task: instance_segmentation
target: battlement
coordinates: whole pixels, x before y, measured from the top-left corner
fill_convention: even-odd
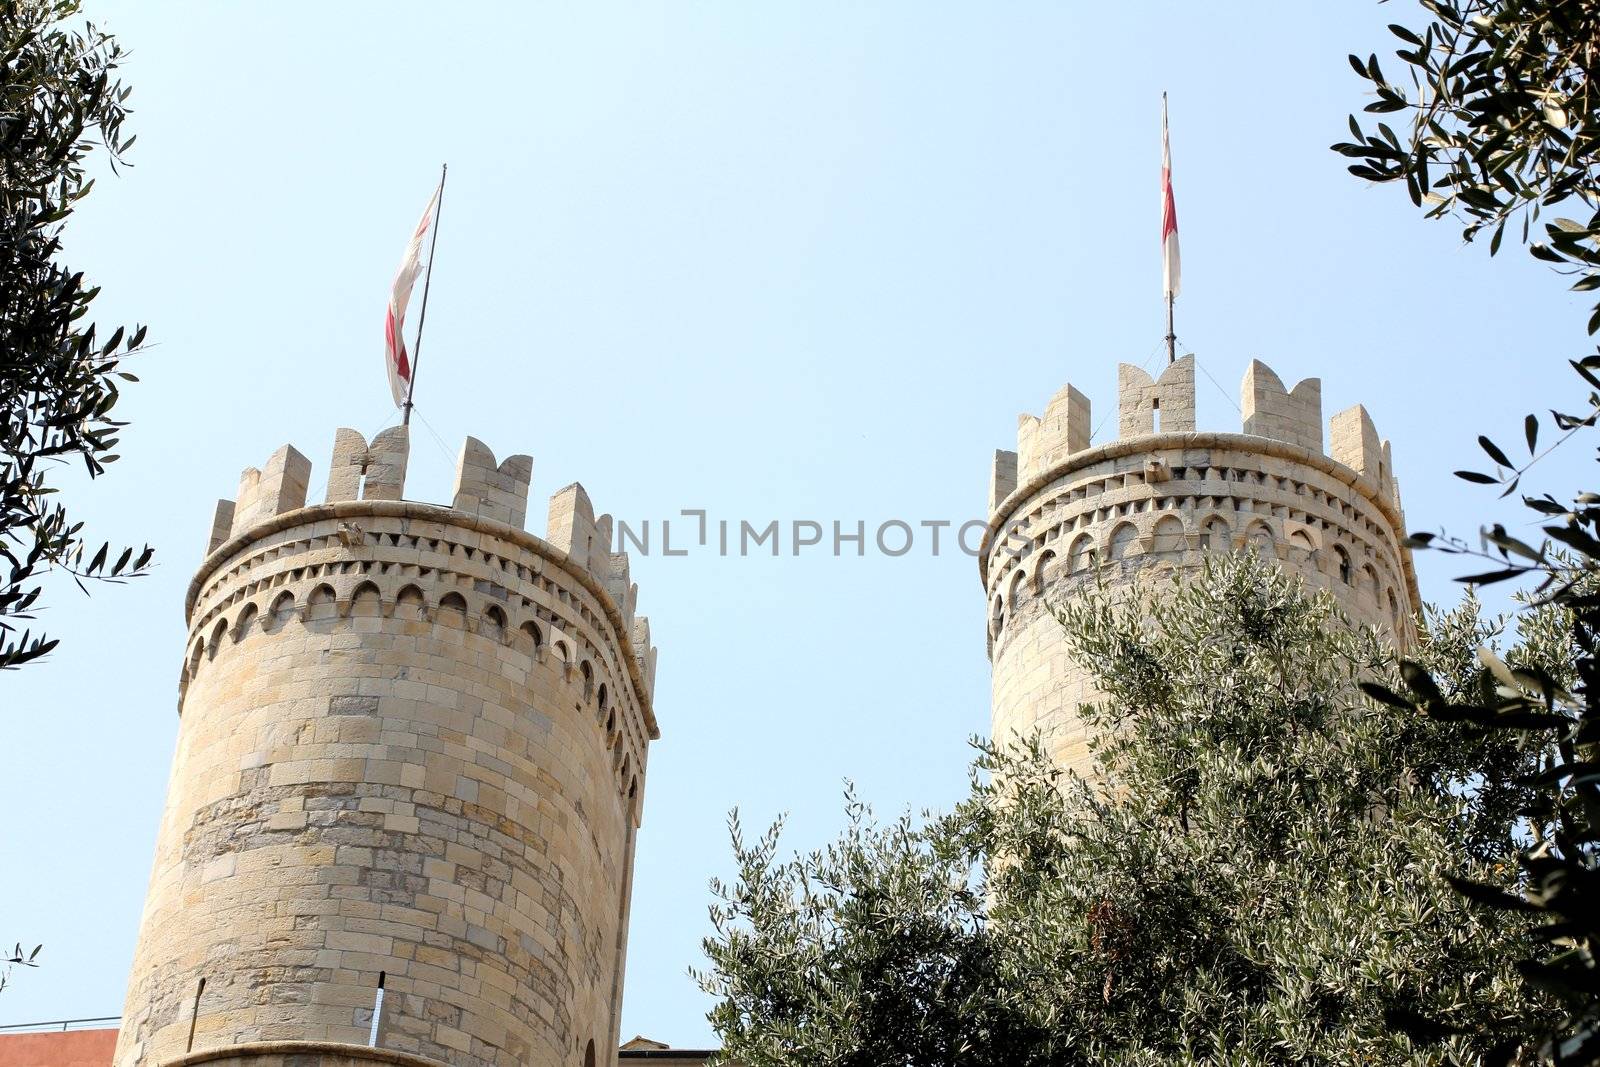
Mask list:
[[[1326,456],[1350,468],[1377,494],[1399,509],[1399,491],[1392,472],[1392,455],[1389,442],[1380,438],[1364,406],[1358,405],[1333,415],[1328,427],[1328,449],[1324,453],[1320,379],[1309,377],[1288,390],[1271,367],[1252,359],[1241,383],[1242,433],[1283,442]],[[1052,398],[1042,418],[1029,414],[1020,415],[1016,451],[997,451],[993,456],[988,507],[992,514],[1011,493],[1091,448],[1091,403],[1084,394],[1068,383]],[[1190,354],[1169,364],[1157,378],[1133,364],[1118,365],[1118,439],[1195,432],[1195,358]]]
[[[583,485],[575,482],[551,496],[544,542],[589,576],[609,596],[622,621],[622,633],[632,641],[638,667],[648,690],[652,690],[656,650],[648,644],[648,621],[635,615],[638,589],[631,581],[628,553],[613,550],[612,516],[596,515]],[[306,507],[312,472],[311,460],[288,443],[273,453],[261,467],[243,471],[236,500],[218,500],[206,552],[214,553],[226,543],[279,516]],[[369,443],[360,432],[346,427],[335,430],[324,503],[403,500],[409,451],[409,428],[399,425],[379,432]],[[492,450],[480,440],[468,436],[459,455],[449,511],[524,531],[533,464],[531,456],[517,453],[498,463]]]
[[[1141,368],[1125,363],[1118,366],[1118,408],[1120,437],[1125,438],[1157,432],[1191,432],[1195,430],[1195,362],[1192,354],[1168,364],[1156,380]]]
[[[1247,368],[1241,387],[1241,408],[1244,433],[1295,443],[1313,452],[1321,452],[1323,447],[1321,419],[1321,379],[1311,378],[1298,382],[1292,390],[1286,390],[1278,375],[1258,360],[1252,360]]]

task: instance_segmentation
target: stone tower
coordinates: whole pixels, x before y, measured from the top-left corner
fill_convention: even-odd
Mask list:
[[[1161,579],[1196,570],[1205,554],[1253,547],[1318,589],[1330,589],[1351,619],[1380,626],[1402,647],[1413,639],[1418,593],[1389,452],[1361,405],[1333,416],[1324,454],[1319,379],[1307,379],[1288,391],[1270,368],[1253,360],[1242,385],[1243,433],[1197,432],[1195,424],[1195,363],[1188,355],[1167,366],[1157,380],[1136,366],[1119,366],[1118,439],[1091,448],[1090,401],[1069,383],[1050,402],[1043,417],[1020,416],[1017,450],[995,453],[989,499],[989,524],[978,559],[987,599],[989,651],[992,667],[992,737],[1000,742],[1038,730],[1056,761],[1086,775],[1093,764],[1077,707],[1097,696],[1086,672],[1070,658],[1048,604],[1098,580],[1111,589],[1146,590]]]
[[[325,503],[306,505],[311,463],[288,445],[243,476],[237,500],[220,502],[207,556],[189,587],[179,735],[115,1062],[118,1067],[188,1063],[267,1067],[380,1063],[550,1067],[614,1062],[634,852],[650,741],[658,735],[651,699],[655,656],[646,619],[637,616],[627,557],[610,551],[611,527],[575,483],[553,497],[544,539],[523,531],[532,459],[518,455],[499,463],[480,441],[466,440],[449,508],[403,500],[408,431],[396,427],[368,442],[348,428],[336,432]]]

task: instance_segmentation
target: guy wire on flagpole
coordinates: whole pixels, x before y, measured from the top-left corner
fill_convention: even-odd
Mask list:
[[[421,339],[425,322],[432,267],[442,212],[443,193],[448,167],[447,163],[442,165],[437,204],[435,208],[428,263],[425,274],[424,291],[419,316],[416,337],[412,355],[410,380],[407,388],[402,425],[409,426],[412,411],[415,382],[420,362]]]

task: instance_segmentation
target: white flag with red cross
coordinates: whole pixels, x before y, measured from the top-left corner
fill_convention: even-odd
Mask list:
[[[423,241],[434,222],[442,184],[430,199],[409,243],[393,283],[386,316],[385,343],[387,375],[396,407],[404,407],[409,395],[412,378],[412,369],[403,334],[406,312],[415,283],[423,268],[422,253]]]
[[[1181,263],[1177,220],[1171,175],[1171,160],[1168,132],[1166,97],[1163,93],[1162,199],[1162,231],[1164,294],[1170,298],[1179,294],[1181,281]]]

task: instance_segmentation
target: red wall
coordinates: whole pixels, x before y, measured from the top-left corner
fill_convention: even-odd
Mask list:
[[[0,1067],[110,1067],[119,1030],[103,1029],[0,1035]]]

